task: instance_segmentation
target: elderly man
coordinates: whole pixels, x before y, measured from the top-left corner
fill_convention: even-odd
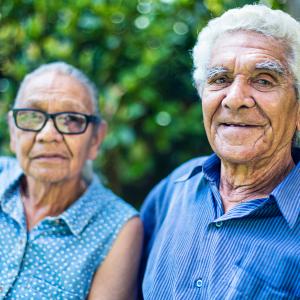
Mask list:
[[[142,241],[142,225],[135,210],[104,187],[95,174],[90,180],[82,173],[87,161],[95,159],[100,145],[105,135],[105,125],[98,113],[95,90],[91,82],[81,71],[64,63],[60,62],[42,66],[25,77],[18,92],[13,109],[9,114],[11,148],[16,154],[17,160],[10,158],[0,158],[0,299],[25,299],[50,300],[85,299],[126,300],[135,298],[136,280]]]
[[[300,126],[299,90],[300,74],[300,24],[282,11],[272,10],[264,6],[246,6],[240,9],[232,9],[210,22],[201,32],[193,52],[195,68],[194,77],[202,102],[205,129],[211,146],[215,153],[209,157],[196,158],[181,166],[154,188],[142,208],[142,217],[145,224],[146,247],[145,252],[147,260],[143,282],[143,299],[167,300],[232,299],[300,299],[300,153],[292,146]]]

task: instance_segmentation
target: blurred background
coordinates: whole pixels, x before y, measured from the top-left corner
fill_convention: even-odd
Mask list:
[[[6,115],[12,104],[19,84],[25,74],[44,63],[61,60],[71,64],[84,71],[96,84],[99,90],[99,103],[102,114],[109,124],[109,132],[94,167],[105,183],[116,193],[138,208],[151,188],[177,166],[190,158],[211,153],[202,124],[201,104],[192,83],[192,65],[191,52],[198,33],[211,17],[217,16],[228,9],[250,3],[263,3],[273,8],[280,8],[299,18],[300,8],[300,0],[267,0],[263,1],[231,0],[111,0],[0,0],[0,155],[12,155],[9,149],[9,140]]]

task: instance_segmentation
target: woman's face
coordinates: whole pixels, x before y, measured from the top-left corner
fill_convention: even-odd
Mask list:
[[[10,115],[10,127],[11,147],[12,151],[16,153],[17,158],[26,176],[30,177],[38,181],[50,183],[62,183],[69,180],[79,178],[86,159],[96,159],[98,148],[104,136],[105,129],[102,123],[97,131],[93,130],[93,126],[90,122],[86,131],[81,134],[69,135],[59,133],[54,126],[53,122],[50,118],[44,128],[38,132],[23,131],[15,126],[14,122]],[[93,106],[89,94],[84,86],[78,81],[72,77],[51,71],[32,78],[22,90],[15,106],[17,108],[31,108],[41,110],[48,113],[67,112],[77,112],[89,115],[93,114]]]

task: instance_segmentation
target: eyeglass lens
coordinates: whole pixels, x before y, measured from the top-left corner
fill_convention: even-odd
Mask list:
[[[56,125],[59,130],[63,132],[72,133],[77,132],[81,132],[85,129],[86,125],[86,118],[83,116],[78,114],[66,113],[67,114],[62,114],[58,115],[55,119]]]
[[[23,129],[32,130],[40,130],[42,127],[44,123],[46,118],[44,114],[40,112],[34,111],[18,111],[16,117],[16,122],[19,127]]]
[[[57,129],[62,133],[79,133],[84,131],[87,123],[86,117],[83,115],[75,113],[63,113],[55,116],[54,121]],[[23,129],[37,131],[42,129],[45,124],[47,119],[46,115],[42,112],[34,111],[18,111],[16,118],[17,126]]]

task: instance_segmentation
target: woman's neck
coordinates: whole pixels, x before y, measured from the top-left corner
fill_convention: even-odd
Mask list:
[[[82,195],[86,188],[86,185],[83,179],[79,178],[60,183],[47,183],[39,181],[33,178],[27,177],[22,182],[21,194],[27,221],[27,226],[29,230],[47,216],[55,216],[60,214],[64,211],[75,201]]]

